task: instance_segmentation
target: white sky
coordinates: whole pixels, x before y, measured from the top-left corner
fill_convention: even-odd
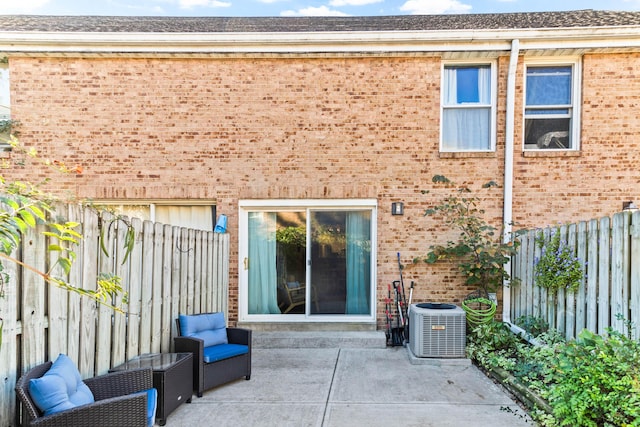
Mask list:
[[[0,0],[0,14],[76,15],[179,16],[345,16],[431,14],[547,11],[589,9],[639,11],[640,7],[640,0],[472,0],[285,0]]]

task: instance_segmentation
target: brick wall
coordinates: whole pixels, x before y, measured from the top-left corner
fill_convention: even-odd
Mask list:
[[[507,57],[499,60],[498,150],[488,155],[446,157],[439,155],[440,58],[425,56],[400,57],[246,58],[158,59],[122,58],[10,58],[13,117],[21,122],[21,141],[38,147],[42,156],[84,166],[83,175],[55,177],[53,190],[69,190],[83,197],[106,199],[215,199],[219,213],[228,214],[230,233],[237,234],[237,203],[239,199],[370,198],[378,199],[378,292],[383,299],[389,282],[398,278],[396,252],[408,263],[435,242],[445,242],[448,236],[435,220],[423,217],[424,210],[445,193],[429,184],[433,174],[444,174],[456,182],[476,188],[490,179],[502,183],[503,166]],[[582,150],[579,156],[561,155],[525,157],[520,149],[522,118],[516,115],[514,218],[519,225],[532,226],[602,216],[620,209],[623,200],[640,200],[637,106],[640,101],[639,55],[586,55],[583,70]],[[469,291],[462,288],[455,268],[419,265],[405,270],[405,283],[416,281],[414,300],[459,301]],[[487,192],[483,207],[499,226],[502,213],[502,189]],[[237,239],[232,238],[230,309],[237,314]],[[39,168],[17,166],[7,173],[36,181],[49,173]],[[390,215],[392,201],[405,202],[405,216]],[[520,63],[517,88],[522,90],[522,67]],[[382,324],[384,304],[378,304],[378,318]],[[517,96],[516,111],[522,111],[522,99]]]

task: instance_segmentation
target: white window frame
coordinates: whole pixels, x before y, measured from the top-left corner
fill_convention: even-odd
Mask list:
[[[0,121],[5,122],[11,120],[11,113],[10,109],[11,105],[10,100],[10,75],[9,64],[6,62],[0,62]],[[0,133],[0,149],[6,150],[9,146],[9,132]]]
[[[442,63],[441,73],[440,110],[440,141],[439,146],[440,152],[495,152],[496,148],[496,125],[497,121],[496,117],[497,105],[497,60],[482,61],[474,60],[472,61],[447,61]],[[450,108],[490,108],[489,148],[485,149],[455,149],[444,146],[444,114],[445,110]],[[445,106],[445,70],[450,67],[471,67],[474,66],[489,66],[491,75],[490,78],[490,105],[484,104],[449,106]]]
[[[580,135],[581,99],[582,63],[580,58],[574,57],[555,57],[553,58],[534,58],[525,60],[523,73],[522,112],[522,145],[524,151],[535,152],[545,151],[548,152],[580,151]],[[526,134],[525,129],[527,118],[527,101],[526,97],[527,91],[527,71],[528,67],[571,67],[572,71],[571,92],[570,114],[568,115],[571,120],[571,126],[569,133],[570,148],[550,148],[528,147],[525,138]],[[563,118],[559,115],[541,116],[537,114],[536,118]],[[550,103],[548,107],[554,107]]]
[[[8,63],[0,62],[0,120],[9,120],[11,115],[10,112],[10,72]]]
[[[240,200],[238,204],[239,208],[238,219],[238,283],[238,313],[240,322],[261,322],[330,323],[334,322],[351,323],[376,323],[377,302],[377,201],[373,199],[277,199],[271,200],[261,199],[259,200]],[[297,211],[310,209],[317,210],[350,210],[371,209],[371,223],[372,227],[371,244],[371,288],[370,301],[371,313],[367,315],[346,315],[338,314],[334,315],[285,314],[274,314],[264,315],[248,314],[248,271],[245,267],[245,261],[248,256],[248,213],[259,211]],[[311,297],[307,294],[307,300]]]

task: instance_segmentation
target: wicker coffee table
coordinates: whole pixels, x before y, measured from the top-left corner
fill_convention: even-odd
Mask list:
[[[168,415],[184,402],[191,403],[193,388],[193,359],[191,353],[154,353],[141,355],[111,369],[110,372],[142,368],[151,368],[153,372],[153,386],[158,390],[158,401],[156,415],[159,425],[165,425]]]

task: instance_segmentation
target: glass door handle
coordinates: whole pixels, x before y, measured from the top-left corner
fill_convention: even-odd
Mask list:
[[[244,270],[248,270],[249,268],[249,259],[246,257],[245,257],[243,262],[244,266]]]

